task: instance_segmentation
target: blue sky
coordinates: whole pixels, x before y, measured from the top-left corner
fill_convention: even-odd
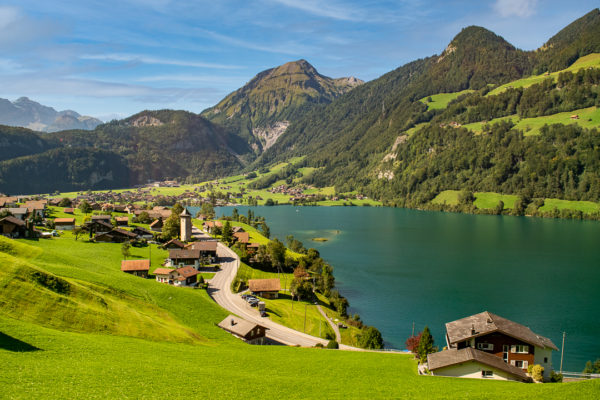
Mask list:
[[[208,1],[134,0],[60,0],[52,1],[4,0],[0,9],[0,97],[13,100],[23,95],[60,110],[69,109],[104,119],[127,116],[145,109],[173,108],[198,112],[215,104],[228,93],[243,85],[260,71],[294,60],[304,58],[316,67],[319,72],[332,77],[355,76],[364,80],[371,80],[412,60],[440,53],[462,27],[473,25],[483,26],[502,36],[517,47],[528,50],[536,48],[569,23],[598,6],[598,0],[559,1],[551,0],[481,0],[477,1],[365,0],[257,0],[241,1],[219,0]]]

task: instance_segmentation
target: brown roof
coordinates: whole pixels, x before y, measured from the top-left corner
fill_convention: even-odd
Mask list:
[[[106,220],[110,220],[111,218],[111,216],[109,215],[93,215],[91,218],[92,222],[93,221],[101,220],[100,221]]]
[[[113,234],[116,233],[129,237],[133,238],[137,238],[137,235],[134,233],[130,231],[118,228],[113,228],[111,232],[109,233]]]
[[[176,271],[175,269],[163,268],[156,268],[153,273],[155,275],[168,275]]]
[[[209,221],[204,223],[209,227],[223,227],[223,224],[219,221]]]
[[[281,291],[281,284],[279,279],[274,278],[272,279],[252,279],[248,281],[249,288],[252,292]]]
[[[244,337],[247,335],[255,328],[260,325],[254,323],[237,317],[232,315],[231,314],[217,325],[227,331],[242,337]]]
[[[193,242],[186,246],[187,248],[192,250],[207,251],[216,251],[217,249],[217,245],[218,245],[217,241],[200,241],[198,242]]]
[[[158,226],[162,226],[163,224],[162,220],[158,219],[154,220],[149,226],[151,227]]]
[[[46,205],[46,201],[26,201],[23,207],[27,208],[29,212],[31,212],[35,210],[41,210],[45,209]]]
[[[11,216],[7,216],[7,217],[0,219],[0,223],[8,222],[14,225],[21,226],[21,227],[26,225],[25,222],[18,218]]]
[[[536,334],[525,326],[485,311],[481,313],[477,314],[454,321],[445,324],[449,343],[452,344],[460,342],[473,337],[479,337],[494,332],[500,332],[535,346],[543,348],[550,348],[558,350],[551,340],[545,337]]]
[[[75,224],[75,218],[55,218],[54,221],[55,224]]]
[[[173,245],[178,247],[181,249],[183,249],[185,247],[185,243],[177,239],[172,239],[164,244],[163,247],[165,247],[165,248],[170,245]]]
[[[249,233],[247,232],[237,232],[232,235],[241,243],[248,243],[249,241]]]
[[[73,213],[74,211],[74,209],[72,208],[64,208],[63,212],[66,213]]]
[[[125,216],[121,217],[117,217],[114,219],[118,222],[129,222],[129,218]]]
[[[199,259],[200,257],[200,251],[198,250],[176,249],[174,249],[169,251],[169,258],[172,259]]]
[[[428,369],[433,371],[437,369],[446,367],[462,363],[473,361],[501,370],[518,377],[523,380],[529,380],[528,375],[521,369],[504,362],[500,357],[469,347],[460,350],[452,349],[446,350],[428,355]]]
[[[145,259],[147,260],[123,260],[121,263],[121,271],[148,271],[150,267],[150,260]]]
[[[187,278],[196,275],[200,274],[199,273],[196,269],[190,266],[184,266],[186,267],[179,268],[176,270],[179,275],[184,278]]]

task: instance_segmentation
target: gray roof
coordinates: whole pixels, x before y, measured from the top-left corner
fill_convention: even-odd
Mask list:
[[[474,361],[497,369],[518,377],[524,380],[529,380],[528,375],[521,369],[504,362],[500,357],[469,347],[460,350],[452,349],[446,350],[428,355],[428,369],[433,371],[437,369],[446,367],[462,363]]]
[[[21,207],[17,207],[15,208],[8,208],[8,210],[10,213],[14,215],[27,214],[28,211],[27,208]]]
[[[473,337],[479,337],[494,332],[499,332],[535,346],[543,348],[550,348],[558,350],[551,340],[545,337],[536,334],[527,327],[486,311],[448,323],[446,323],[447,338],[450,344],[457,343]]]
[[[172,259],[200,259],[200,251],[198,250],[176,249],[174,249],[169,251],[169,258]]]
[[[232,315],[231,314],[217,325],[227,331],[242,337],[244,337],[251,331],[256,327],[259,326],[258,324],[242,319]]]

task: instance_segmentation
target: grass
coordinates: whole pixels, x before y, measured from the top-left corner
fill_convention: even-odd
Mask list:
[[[575,210],[580,211],[584,213],[591,213],[600,211],[600,204],[588,201],[573,201],[557,199],[545,199],[544,205],[537,210],[542,212],[551,211],[555,208],[559,210],[566,209]]]
[[[425,97],[419,100],[423,103],[427,105],[428,110],[437,109],[444,109],[448,106],[449,102],[455,99],[461,95],[474,92],[473,90],[468,89],[459,92],[449,93],[443,93],[437,94],[430,96]],[[428,101],[429,97],[431,97],[432,101]]]
[[[600,126],[600,110],[596,107],[591,107],[582,109],[545,116],[532,118],[527,118],[521,119],[516,115],[499,118],[491,120],[486,123],[480,122],[463,125],[466,128],[476,133],[481,133],[485,124],[493,124],[501,121],[512,120],[515,125],[515,129],[522,130],[525,136],[536,135],[540,134],[540,128],[545,125],[560,124],[568,125],[569,124],[576,124],[586,128],[592,128]],[[571,119],[571,115],[578,115],[580,119]]]
[[[600,54],[596,53],[593,53],[580,58],[571,66],[564,70],[552,73],[548,75],[544,74],[528,77],[502,85],[488,93],[487,96],[491,96],[499,94],[506,90],[510,87],[517,88],[521,87],[526,88],[550,78],[556,80],[561,72],[565,72],[568,71],[574,73],[583,68],[588,68],[592,67],[596,68],[600,68]]]
[[[458,205],[458,198],[460,191],[456,190],[447,190],[440,192],[435,198],[431,200],[431,203],[436,204]]]
[[[497,207],[501,200],[504,204],[504,209],[513,209],[514,205],[518,198],[518,196],[514,195],[507,195],[489,192],[479,192],[474,194],[476,198],[474,204],[477,208],[482,209],[492,209]]]

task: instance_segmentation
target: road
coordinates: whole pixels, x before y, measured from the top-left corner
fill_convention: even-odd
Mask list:
[[[208,292],[211,296],[218,304],[232,313],[246,320],[259,324],[268,328],[266,336],[270,339],[283,344],[291,346],[314,347],[318,342],[325,346],[329,343],[327,340],[312,336],[292,329],[276,323],[265,317],[260,317],[258,311],[245,302],[240,296],[231,292],[231,284],[236,276],[240,261],[238,255],[219,241],[217,252],[222,262],[221,269],[210,281]],[[340,345],[340,349],[351,350],[364,350],[344,345]]]
[[[338,325],[333,322],[326,314],[323,310],[320,305],[317,305],[317,309],[326,320],[329,324],[333,330],[336,336],[336,341],[341,344],[341,336]]]

